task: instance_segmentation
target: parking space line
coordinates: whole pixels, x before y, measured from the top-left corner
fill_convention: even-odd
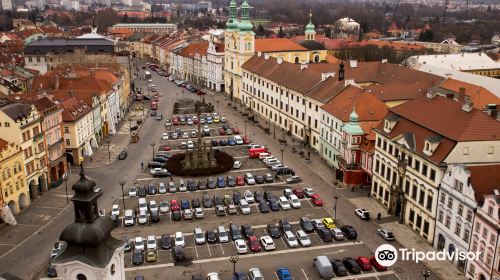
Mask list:
[[[174,263],[166,263],[164,264],[147,265],[141,266],[135,266],[127,268],[124,269],[125,272],[132,271],[140,270],[144,270],[160,268],[169,267],[173,267],[174,265]]]
[[[230,173],[245,172],[255,171],[264,170],[268,170],[268,168],[264,168],[264,167],[262,168],[246,169],[238,169],[229,171]],[[254,184],[257,185],[259,184]]]
[[[220,245],[223,255],[225,255],[225,253],[223,249],[223,247],[221,243],[218,244]]]
[[[206,244],[209,252],[209,255],[212,256],[209,244],[208,245],[208,241]]]
[[[196,252],[196,256],[197,260],[199,257],[198,252],[196,247],[196,243],[195,240],[193,240],[195,252]]]
[[[275,278],[279,280],[279,278],[276,271],[274,271],[274,275],[277,277]]]
[[[301,270],[306,280],[309,280],[303,268],[301,268]]]
[[[305,200],[308,202],[311,207],[314,207],[311,202],[310,199]]]
[[[387,271],[375,272],[371,272],[366,274],[358,275],[356,275],[355,279],[362,279],[366,278],[375,277],[379,280],[378,276],[389,275],[394,275],[399,279],[400,279],[393,271],[389,270]],[[349,276],[340,277],[336,277],[335,279],[344,280],[352,280],[353,275],[349,275]]]

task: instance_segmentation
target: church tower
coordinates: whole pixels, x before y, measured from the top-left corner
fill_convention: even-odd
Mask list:
[[[310,41],[314,41],[315,39],[316,32],[315,31],[315,27],[313,23],[312,22],[312,12],[310,12],[309,17],[309,22],[306,26],[305,35],[305,40]]]
[[[75,192],[73,198],[75,222],[67,226],[61,234],[59,239],[67,244],[66,249],[51,262],[56,267],[57,275],[56,279],[67,280],[89,280],[93,279],[112,280],[125,280],[124,261],[124,248],[125,244],[121,241],[116,239],[110,235],[111,232],[116,225],[109,217],[99,217],[97,201],[100,194],[94,191],[96,183],[85,176],[83,166],[81,166],[80,177],[79,181],[74,184],[72,188]]]

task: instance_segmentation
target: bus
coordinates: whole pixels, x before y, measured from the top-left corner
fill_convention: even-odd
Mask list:
[[[151,73],[148,71],[144,71],[144,75],[145,79],[151,79]]]

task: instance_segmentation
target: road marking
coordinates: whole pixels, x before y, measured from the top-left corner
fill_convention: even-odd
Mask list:
[[[346,251],[342,249],[332,252],[324,253],[325,255],[334,254],[340,253]]]
[[[306,280],[309,280],[303,268],[301,268],[301,270]]]
[[[223,247],[221,243],[218,244],[220,245],[223,255],[225,255],[225,253]]]
[[[239,156],[237,157],[232,157],[236,159],[245,158],[249,158],[249,156]]]
[[[37,225],[23,224],[19,223],[16,225],[23,226],[38,227],[41,225]]]
[[[135,271],[151,269],[169,267],[173,267],[174,265],[174,263],[167,263],[163,264],[150,265],[140,266],[135,266],[134,264],[134,267],[126,268],[123,270],[126,272],[131,271]]]
[[[210,256],[212,256],[211,252],[210,247],[208,244],[208,243],[207,241],[207,246],[209,253]]]
[[[194,247],[196,253],[196,257],[198,260],[199,257],[196,246],[196,243],[194,239],[193,238],[193,242],[195,246]]]
[[[248,258],[268,256],[273,255],[288,254],[291,252],[312,251],[312,250],[332,248],[346,246],[354,246],[359,244],[363,244],[363,242],[358,243],[344,243],[325,245],[323,246],[309,247],[290,249],[291,248],[276,251],[272,251],[264,252],[256,254],[243,255],[239,255],[239,258]],[[198,264],[219,261],[227,261],[229,257],[217,257],[219,258],[214,258],[198,260],[193,261],[193,264]]]
[[[266,170],[270,170],[267,168],[261,167],[263,168],[247,169],[240,169],[229,171],[231,173],[241,172],[243,173],[253,171]],[[257,185],[259,184],[254,184]]]
[[[386,275],[390,275],[390,274],[394,275],[399,279],[400,279],[393,271],[389,270],[390,271],[372,272],[360,275],[357,275],[355,279],[362,279],[372,277],[374,277]],[[340,277],[336,277],[335,279],[344,280],[352,280],[353,275],[349,275],[349,276]]]
[[[397,278],[401,280],[401,279],[395,272],[394,274]]]
[[[58,210],[65,209],[65,207],[61,208],[62,207],[56,207],[44,206],[34,205],[29,206],[32,208],[34,207],[48,209],[56,209]]]
[[[300,200],[306,200],[313,209],[314,207],[309,198],[306,199],[306,198]]]
[[[3,243],[1,244],[0,245],[1,246],[9,246],[16,247],[16,245],[9,244]]]
[[[275,278],[279,280],[279,278],[276,271],[275,270],[274,275],[277,277]]]

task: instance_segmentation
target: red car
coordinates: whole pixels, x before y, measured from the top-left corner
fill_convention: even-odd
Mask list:
[[[225,131],[224,128],[220,128],[218,131],[219,135],[225,135]]]
[[[237,186],[241,186],[245,185],[244,178],[243,176],[237,176],[236,178],[236,182]]]
[[[304,192],[302,189],[296,188],[292,190],[293,194],[294,194],[300,199],[304,198],[305,197]]]
[[[259,241],[256,236],[249,236],[248,240],[250,247],[250,248],[253,252],[257,252],[261,251],[261,246]]]
[[[233,133],[234,134],[240,134],[240,130],[236,127],[235,127],[232,129]]]
[[[199,120],[196,118],[191,119],[193,120],[193,124],[198,124]]]
[[[178,117],[173,117],[172,119],[172,123],[175,127],[176,126],[180,125],[180,122]]]
[[[180,210],[180,206],[177,200],[172,200],[170,205],[171,211],[178,211]]]
[[[362,270],[367,271],[371,270],[372,268],[370,261],[368,258],[362,256],[358,256],[356,259],[356,261],[360,266]]]
[[[172,148],[170,144],[166,144],[163,146],[163,150],[166,151],[171,151],[172,149]]]
[[[244,138],[243,136],[243,140],[242,138],[244,144],[248,144],[252,142],[250,140],[246,135]]]
[[[315,194],[314,193],[311,197],[311,200],[314,205],[319,206],[323,206],[323,201],[319,195]]]
[[[376,256],[372,256],[370,259],[370,262],[374,268],[375,267],[377,270],[382,271],[388,270],[387,269],[387,267],[383,266],[377,262],[376,258],[374,257]]]

